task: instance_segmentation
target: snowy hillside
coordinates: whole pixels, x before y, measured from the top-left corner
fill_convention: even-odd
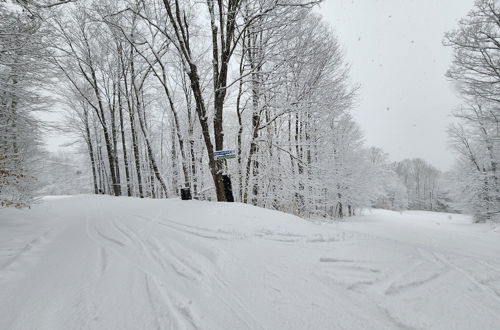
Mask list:
[[[329,224],[313,223],[286,214],[239,204],[170,200],[147,200],[92,196],[45,198],[42,203],[26,210],[0,209],[0,329],[337,329],[498,329],[500,325],[500,233],[488,225],[471,225],[465,216],[420,212],[397,213],[388,211],[377,211],[339,223]]]

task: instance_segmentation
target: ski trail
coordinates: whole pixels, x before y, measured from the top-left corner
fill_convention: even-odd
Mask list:
[[[17,253],[6,262],[4,264],[0,265],[0,271],[4,270],[5,269],[14,263],[20,260],[21,258],[35,249],[46,243],[47,236],[49,235],[50,231],[45,231],[42,235],[38,236],[30,241]]]
[[[164,272],[159,272],[153,265],[163,265],[154,259],[152,250],[146,248],[135,251],[143,252],[143,255],[147,257],[146,261],[141,262],[124,252],[124,247],[130,249],[130,246],[123,244],[116,244],[119,240],[102,233],[102,229],[96,229],[97,236],[106,238],[103,241],[96,238],[89,230],[87,234],[90,239],[103,248],[112,250],[115,256],[117,256],[135,269],[139,270],[145,277],[152,278],[155,286],[161,297],[161,305],[167,307],[169,317],[173,319],[173,328],[185,328],[189,325],[187,328],[200,329],[196,321],[189,310],[184,304],[180,302],[183,299],[175,299],[171,293],[168,293],[161,279],[164,275],[167,278],[172,277]],[[136,247],[143,247],[144,245],[139,237],[130,236]],[[152,311],[157,317],[159,312],[156,306]],[[148,281],[148,287],[151,291],[150,281]],[[146,295],[152,299],[147,290]],[[108,246],[107,242],[113,243]],[[86,225],[89,227],[89,221]]]
[[[403,322],[400,318],[396,316],[388,309],[380,305],[378,307],[379,309],[386,318],[387,319],[394,325],[395,325],[397,329],[406,330],[424,330],[424,328],[420,327],[415,327],[407,324]]]
[[[495,257],[500,255],[499,235],[466,223],[437,225],[424,219],[418,222],[399,214],[392,218],[372,216],[354,218],[348,222],[329,224],[305,221],[289,215],[244,205],[233,204],[84,196],[48,202],[48,206],[19,211],[24,217],[23,223],[0,228],[0,247],[6,248],[0,260],[0,329],[21,329],[53,330],[78,328],[95,329],[405,329],[496,329],[500,323],[500,267]],[[50,209],[51,221],[42,222],[46,209]],[[36,217],[30,218],[30,212],[38,212]],[[34,226],[29,221],[41,221]]]
[[[189,281],[199,282],[199,285],[212,286],[211,290],[218,299],[220,303],[224,304],[248,329],[264,328],[237,297],[228,287],[222,279],[213,260],[209,259],[204,255],[193,249],[186,249],[187,245],[176,242],[176,236],[173,232],[170,239],[162,244],[154,235],[144,241],[152,258],[167,272],[172,269],[179,275]],[[218,230],[214,231],[205,228],[194,226],[184,225],[176,221],[162,217],[156,224],[161,226],[168,230],[182,233],[192,237],[217,241],[220,240],[221,235],[225,235],[222,241],[229,240],[233,240],[235,237],[233,233]],[[205,273],[204,269],[211,269],[210,272]],[[150,222],[148,218],[140,217],[144,220]],[[184,309],[185,313],[190,309]],[[220,295],[223,291],[224,295]]]
[[[113,238],[107,235],[102,232],[96,224],[94,228],[96,231],[97,235],[109,242],[113,243],[121,247],[125,247],[126,245],[121,241],[115,238]]]
[[[495,301],[500,305],[500,297],[496,291],[488,285],[486,285],[480,281],[475,278],[471,273],[462,267],[459,266],[451,261],[445,256],[441,254],[434,252],[434,255],[445,264],[449,266],[466,277],[469,281]]]
[[[100,276],[103,276],[106,271],[106,269],[108,265],[108,258],[106,250],[107,249],[101,246],[100,249]]]
[[[217,235],[210,231],[206,233],[202,231],[196,230],[198,231],[188,229],[180,228],[177,224],[177,226],[170,223],[164,222],[159,222],[158,224],[180,232],[186,234],[196,236],[202,238],[214,240],[227,240],[231,239],[230,237],[223,235]]]
[[[390,295],[399,294],[404,291],[418,288],[434,281],[443,275],[449,268],[437,258],[434,257],[433,253],[421,248],[417,248],[418,256],[421,258],[417,262],[410,267],[410,269],[400,275],[397,280],[392,282],[385,292],[386,294]]]

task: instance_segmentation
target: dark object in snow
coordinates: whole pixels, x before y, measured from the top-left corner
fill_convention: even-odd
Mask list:
[[[227,203],[228,202],[234,202],[234,199],[232,191],[231,179],[230,179],[229,175],[222,175],[223,182],[224,186],[224,190]]]
[[[181,200],[191,200],[192,198],[191,192],[189,187],[183,187],[185,188],[181,188]]]

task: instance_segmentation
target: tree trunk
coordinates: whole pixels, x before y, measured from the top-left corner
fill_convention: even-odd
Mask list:
[[[127,153],[127,152],[124,127],[123,114],[123,106],[121,97],[122,93],[121,91],[121,87],[119,84],[118,91],[118,100],[119,114],[119,118],[121,138],[123,153],[125,171],[127,190],[127,196],[132,197],[131,182]]]
[[[86,140],[88,148],[89,155],[91,163],[92,175],[93,179],[94,193],[97,194],[99,193],[97,182],[96,166],[95,162],[94,155],[92,140],[88,120],[88,112],[84,104],[84,123],[86,136]]]
[[[138,138],[136,129],[134,105],[134,101],[128,86],[125,65],[123,61],[123,55],[120,59],[121,61],[122,71],[124,78],[124,82],[125,94],[128,108],[130,125],[131,129],[132,143],[136,173],[138,185],[139,197],[144,198],[143,186],[141,172],[140,161],[140,157],[138,143]],[[132,62],[133,54],[132,48],[130,53],[131,59],[130,61]]]
[[[133,86],[137,110],[139,125],[143,134],[146,146],[147,153],[149,158],[156,178],[159,182],[166,197],[168,197],[168,193],[166,185],[160,173],[156,163],[149,138],[146,130],[144,118],[143,119],[140,112],[143,105],[142,105],[140,96],[140,92],[137,88],[135,81],[135,76],[134,63],[135,62],[131,61],[132,86]]]

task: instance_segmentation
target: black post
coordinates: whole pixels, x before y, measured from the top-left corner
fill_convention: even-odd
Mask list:
[[[181,200],[190,200],[192,199],[191,192],[189,187],[184,187],[182,188],[181,189]]]
[[[234,202],[234,197],[232,191],[232,186],[230,177],[231,176],[223,174],[222,177],[224,186],[224,190],[227,203],[228,202]]]

